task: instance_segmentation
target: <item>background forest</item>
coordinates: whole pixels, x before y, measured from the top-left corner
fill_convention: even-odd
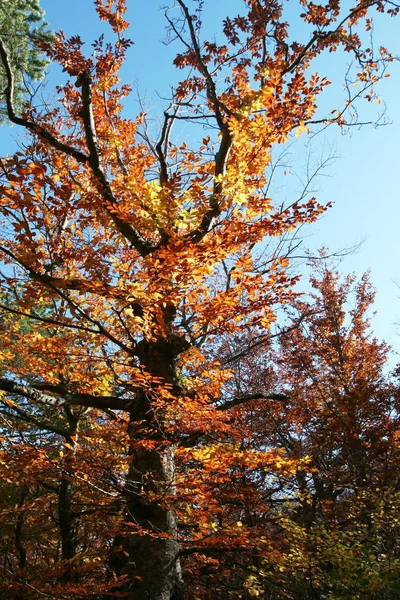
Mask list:
[[[125,0],[97,0],[93,3],[103,34],[93,42],[51,31],[37,0],[8,0],[0,5],[1,113],[4,126],[19,132],[17,151],[0,158],[0,596],[8,600],[115,600],[228,600],[257,597],[266,600],[394,600],[400,597],[400,490],[399,375],[389,346],[375,337],[370,325],[375,292],[367,274],[343,275],[326,249],[302,263],[307,245],[303,235],[330,206],[321,203],[312,190],[324,158],[304,182],[301,193],[283,202],[275,187],[276,157],[296,138],[308,139],[330,126],[348,130],[370,121],[371,107],[379,103],[379,84],[396,60],[374,35],[374,19],[389,21],[399,13],[397,3],[381,0],[310,2],[283,3],[276,0],[245,0],[221,22],[203,22],[206,0],[176,0],[164,9],[166,40],[176,51],[169,99],[158,98],[158,121],[140,94],[119,76],[130,46]],[[339,81],[330,81],[323,71],[337,56],[346,66]],[[52,65],[58,65],[49,79],[58,78],[54,94],[41,84]]]

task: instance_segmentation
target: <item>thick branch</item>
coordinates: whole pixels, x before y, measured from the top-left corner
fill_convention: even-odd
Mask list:
[[[10,379],[4,378],[0,378],[0,390],[26,398],[44,405],[58,407],[69,405],[86,406],[84,407],[95,408],[101,410],[128,410],[135,400],[110,396],[95,396],[90,394],[78,393],[66,393],[61,396],[49,394],[40,390],[35,386],[19,384]]]
[[[124,398],[120,396],[98,396],[86,393],[70,392],[67,387],[61,384],[36,383],[31,386],[35,389],[56,394],[66,398],[66,405],[80,405],[94,408],[117,410],[128,410],[135,402],[135,400],[131,398]]]
[[[128,223],[119,218],[117,212],[117,204],[106,176],[100,164],[100,154],[96,136],[91,97],[91,82],[89,73],[82,73],[79,78],[79,83],[82,87],[82,116],[89,156],[74,148],[62,142],[49,131],[37,123],[18,116],[15,112],[13,101],[14,89],[14,78],[6,49],[0,37],[0,55],[6,74],[8,84],[5,92],[8,117],[15,124],[22,126],[36,134],[46,141],[54,148],[74,158],[81,164],[89,164],[100,186],[101,192],[106,204],[105,208],[118,229],[122,234],[143,257],[154,251],[155,247],[147,241],[143,240],[137,231]]]
[[[7,412],[0,410],[1,414],[2,414],[8,418],[15,418],[34,425],[38,427],[39,429],[50,432],[55,433],[61,436],[66,437],[68,433],[67,430],[51,425],[49,422],[38,419],[33,416],[15,404],[14,403],[10,406],[6,403],[8,410],[13,412]]]
[[[252,394],[247,394],[233,399],[225,402],[216,407],[218,410],[225,411],[245,403],[255,400],[271,400],[286,401],[290,398],[287,395],[278,393],[256,393]]]
[[[154,251],[156,247],[142,238],[138,232],[128,223],[122,220],[118,215],[118,206],[109,182],[101,165],[100,158],[100,149],[98,144],[93,114],[91,80],[90,73],[84,72],[80,74],[76,84],[82,88],[82,116],[86,140],[90,155],[89,161],[93,172],[100,186],[103,197],[105,201],[105,208],[116,226],[121,233],[143,257]]]
[[[0,55],[7,78],[7,87],[4,91],[6,96],[6,102],[8,117],[10,121],[27,129],[38,135],[43,139],[49,142],[52,147],[76,159],[79,163],[88,164],[89,160],[88,156],[77,149],[64,143],[59,140],[50,132],[42,126],[29,120],[16,115],[13,102],[14,90],[14,79],[7,51],[0,36]]]
[[[0,390],[4,391],[8,393],[15,394],[37,402],[41,404],[59,407],[67,403],[66,402],[65,398],[59,398],[39,391],[29,386],[19,384],[7,378],[0,378]]]
[[[160,165],[160,184],[161,186],[165,185],[168,181],[168,169],[165,156],[164,147],[167,147],[169,135],[174,116],[169,114],[165,110],[164,115],[164,121],[159,140],[155,147],[158,158]]]

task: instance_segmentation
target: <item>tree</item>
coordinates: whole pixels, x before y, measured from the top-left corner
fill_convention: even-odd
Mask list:
[[[60,104],[44,113],[32,104],[20,115],[14,104],[14,73],[5,42],[0,40],[0,55],[7,78],[6,101],[9,120],[27,131],[25,148],[2,161],[1,205],[3,232],[0,248],[4,263],[1,278],[5,300],[1,303],[3,336],[1,340],[4,435],[3,471],[10,486],[5,509],[9,517],[9,543],[3,551],[8,597],[38,598],[42,593],[69,598],[96,597],[167,600],[210,596],[198,576],[218,567],[220,556],[234,569],[247,569],[246,554],[259,564],[272,550],[258,519],[242,520],[244,499],[254,493],[253,478],[259,475],[275,481],[298,469],[297,457],[284,457],[281,449],[246,442],[232,410],[255,399],[252,393],[235,396],[231,366],[221,364],[216,342],[224,336],[234,340],[257,332],[259,345],[270,338],[276,307],[294,300],[287,256],[264,256],[261,243],[315,220],[324,209],[313,197],[286,207],[274,206],[265,176],[273,146],[321,121],[315,100],[330,83],[310,70],[314,58],[340,47],[355,57],[358,80],[368,99],[390,55],[382,47],[378,56],[363,47],[356,28],[371,27],[371,10],[396,14],[393,2],[359,2],[347,14],[337,1],[324,6],[299,2],[310,37],[303,43],[291,39],[280,2],[248,0],[243,15],[225,19],[222,30],[223,42],[201,42],[200,2],[192,12],[183,0],[177,0],[178,18],[166,11],[170,34],[184,47],[174,63],[185,75],[175,89],[156,142],[149,137],[144,112],[133,119],[125,119],[121,104],[130,91],[117,77],[130,42],[124,39],[126,3],[95,0],[99,17],[109,22],[117,41],[97,40],[92,57],[85,57],[81,40],[58,35],[46,52],[70,77],[59,90]],[[200,144],[173,143],[172,129],[182,121],[202,127]],[[345,124],[347,105],[322,121]],[[238,595],[221,583],[213,592],[215,599]],[[267,403],[280,396],[265,388],[256,395]],[[15,483],[17,471],[28,471],[25,489]],[[43,523],[34,520],[34,506],[38,504]],[[198,581],[185,589],[185,581]]]
[[[29,89],[28,85],[29,81],[38,81],[43,79],[45,67],[48,63],[40,48],[40,44],[45,42],[49,43],[52,39],[52,34],[47,28],[47,24],[43,20],[44,12],[40,7],[39,0],[6,0],[0,4],[0,34],[8,54],[14,80],[14,92],[13,101],[16,107],[20,108],[25,94]],[[0,89],[4,90],[7,86],[7,76],[3,68],[0,72]],[[2,119],[7,113],[4,98],[2,98],[1,111]]]
[[[272,534],[281,570],[280,579],[272,569],[273,561],[266,559],[260,569],[247,565],[256,589],[273,589],[273,598],[395,598],[398,594],[399,556],[396,513],[399,507],[399,455],[397,439],[399,413],[397,384],[387,373],[388,346],[371,335],[368,313],[375,295],[366,274],[357,282],[354,277],[343,278],[322,260],[313,262],[312,291],[308,300],[300,299],[290,308],[291,318],[279,341],[279,348],[261,346],[231,362],[240,373],[239,383],[244,383],[255,399],[267,385],[281,389],[282,395],[269,403],[253,400],[251,411],[238,407],[236,418],[241,421],[243,430],[250,428],[254,431],[246,436],[254,443],[267,444],[283,450],[283,459],[295,461],[299,466],[291,476],[280,478],[277,486],[259,476],[254,481],[251,509],[259,510],[253,499],[263,494],[266,507],[258,519],[264,522],[264,537]],[[224,346],[228,361],[233,353]],[[282,595],[275,589],[279,583],[284,591]]]

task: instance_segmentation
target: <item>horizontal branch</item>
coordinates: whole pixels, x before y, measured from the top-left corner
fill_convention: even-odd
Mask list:
[[[38,403],[49,406],[58,407],[70,405],[81,406],[103,410],[119,410],[126,411],[130,409],[134,403],[134,399],[121,398],[113,396],[99,396],[83,393],[71,393],[67,391],[61,386],[45,384],[29,385],[20,384],[8,378],[0,378],[0,390],[9,393],[24,397]],[[53,390],[55,394],[50,394],[40,389],[40,387]]]
[[[0,378],[0,390],[8,393],[15,394],[45,405],[59,407],[66,404],[65,398],[59,398],[37,390],[30,386],[19,384],[10,379],[4,378]]]
[[[193,554],[201,554],[207,556],[211,556],[214,554],[227,553],[246,552],[244,553],[254,552],[254,549],[248,546],[227,547],[225,546],[213,547],[191,546],[193,547],[184,548],[179,551],[179,557],[192,555]]]
[[[66,404],[86,406],[93,408],[98,408],[102,410],[110,409],[111,410],[127,410],[135,403],[135,399],[108,395],[100,396],[87,393],[71,392],[68,389],[65,385],[44,383],[38,383],[31,386],[37,390],[53,393],[62,396],[66,398]]]
[[[245,403],[256,400],[269,400],[286,401],[290,398],[287,395],[278,393],[254,393],[252,394],[247,394],[240,397],[234,398],[223,403],[216,407],[218,410],[225,411]]]
[[[6,404],[8,411],[0,410],[0,414],[1,414],[8,419],[14,419],[21,420],[27,423],[34,425],[39,429],[57,434],[65,438],[69,435],[67,430],[53,425],[47,421],[43,421],[33,416],[25,411],[20,407],[14,404],[10,405]],[[1,404],[1,398],[0,401]]]

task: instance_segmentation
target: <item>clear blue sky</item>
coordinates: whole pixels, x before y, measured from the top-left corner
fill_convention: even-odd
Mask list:
[[[399,100],[400,92],[400,64],[390,67],[392,76],[384,81],[379,90],[380,95],[387,105],[387,112],[393,124],[375,129],[370,127],[352,131],[352,136],[344,136],[334,127],[313,139],[313,151],[317,157],[322,146],[335,146],[334,154],[339,157],[328,170],[329,177],[321,178],[318,197],[323,202],[331,201],[333,206],[321,221],[308,229],[306,244],[314,250],[323,245],[336,250],[365,240],[357,254],[346,256],[340,267],[345,272],[354,271],[359,274],[370,267],[372,280],[378,291],[376,305],[377,315],[373,322],[375,334],[400,349],[400,339],[396,332],[396,321],[400,321],[400,292],[393,283],[400,280],[400,245],[399,222],[400,156],[399,151],[400,129]],[[126,82],[136,84],[155,110],[159,106],[162,113],[162,102],[155,92],[167,97],[171,80],[176,81],[172,66],[173,48],[164,46],[161,42],[165,35],[163,12],[158,8],[167,1],[151,0],[144,2],[128,0],[128,20],[132,23],[129,35],[135,42],[123,75]],[[91,0],[41,0],[52,29],[63,29],[68,36],[78,34],[90,43],[106,26],[98,23]],[[208,32],[217,31],[221,17],[234,13],[241,4],[240,0],[205,0],[204,22]],[[400,56],[400,18],[377,24],[375,34],[376,43],[387,47],[394,53]],[[343,68],[341,60],[329,54],[319,65],[320,72],[326,67],[334,79]],[[305,161],[305,153],[302,143],[292,149],[293,167],[299,174]],[[289,185],[281,190],[282,195],[293,193]]]

